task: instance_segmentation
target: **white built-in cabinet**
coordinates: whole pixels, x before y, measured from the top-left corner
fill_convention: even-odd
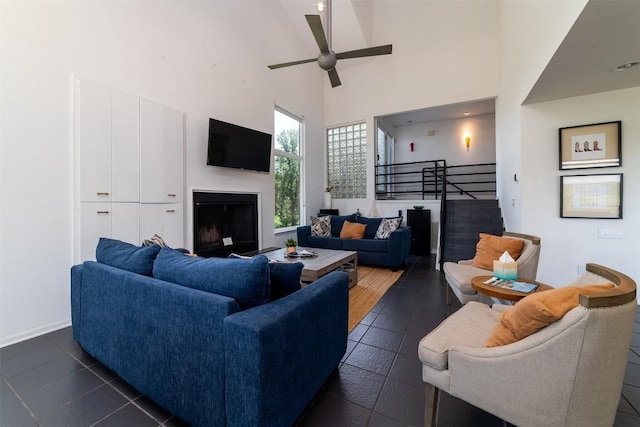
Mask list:
[[[137,244],[157,233],[172,247],[184,247],[183,187],[184,183],[184,113],[162,105],[82,80],[75,80],[74,140],[76,147],[76,246],[76,262],[95,258],[95,247],[100,237],[108,237]]]

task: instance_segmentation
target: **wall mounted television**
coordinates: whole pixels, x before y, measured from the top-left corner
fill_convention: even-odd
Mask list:
[[[209,127],[207,161],[207,165],[241,169],[268,173],[270,171],[272,134],[270,134],[213,119],[209,119]]]

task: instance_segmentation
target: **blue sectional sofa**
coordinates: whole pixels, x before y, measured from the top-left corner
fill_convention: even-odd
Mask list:
[[[346,350],[348,309],[348,277],[347,273],[333,272],[301,289],[299,283],[300,266],[292,289],[291,273],[272,268],[265,256],[246,259],[194,258],[168,248],[140,248],[132,246],[117,256],[109,252],[98,255],[98,262],[87,261],[71,268],[71,300],[74,337],[83,349],[151,399],[192,426],[288,426],[293,424],[338,365]],[[278,300],[270,297],[278,292]],[[278,285],[279,292],[271,291]]]
[[[410,227],[401,226],[390,234],[387,239],[374,239],[382,218],[370,218],[362,216],[349,215],[347,216],[331,216],[331,236],[313,236],[311,225],[301,226],[297,228],[298,245],[302,247],[318,248],[353,251],[358,252],[358,264],[396,269],[402,267],[410,252],[411,238],[411,231]],[[340,233],[345,221],[360,223],[367,225],[362,239],[346,239],[340,238]]]

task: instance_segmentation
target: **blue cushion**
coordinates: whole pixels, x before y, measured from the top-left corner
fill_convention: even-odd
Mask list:
[[[156,244],[147,247],[143,246],[141,247],[128,243],[104,237],[100,238],[96,250],[96,258],[97,262],[128,271],[148,276],[152,276],[153,263],[161,248]]]
[[[338,250],[343,250],[343,240],[346,240],[338,237],[324,237],[310,236],[307,240],[308,246],[315,248],[329,249]]]
[[[354,251],[360,251],[382,253],[386,253],[388,250],[387,240],[365,239],[345,239],[343,246],[343,250]]]
[[[162,248],[153,265],[153,276],[158,279],[205,291],[235,298],[242,309],[258,306],[269,301],[270,295],[268,260],[265,256],[257,256],[251,259],[209,258],[192,257],[168,248]]]
[[[370,218],[362,216],[358,218],[358,222],[366,225],[365,233],[364,234],[363,239],[374,239],[375,235],[383,218],[378,217],[374,218]]]
[[[296,291],[301,289],[301,282],[300,282],[302,270],[304,266],[302,262],[274,262],[270,261],[269,264],[271,293],[270,302],[288,295]],[[243,258],[243,257],[233,253],[228,258]]]
[[[299,262],[292,263],[284,262],[269,262],[271,292],[271,301],[287,296],[301,289],[301,285],[300,280],[303,267],[303,263]]]

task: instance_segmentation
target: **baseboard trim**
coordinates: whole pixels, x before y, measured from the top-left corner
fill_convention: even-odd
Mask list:
[[[0,348],[15,344],[33,338],[43,335],[47,333],[53,332],[71,325],[71,319],[69,318],[62,321],[53,323],[16,334],[0,339]]]

